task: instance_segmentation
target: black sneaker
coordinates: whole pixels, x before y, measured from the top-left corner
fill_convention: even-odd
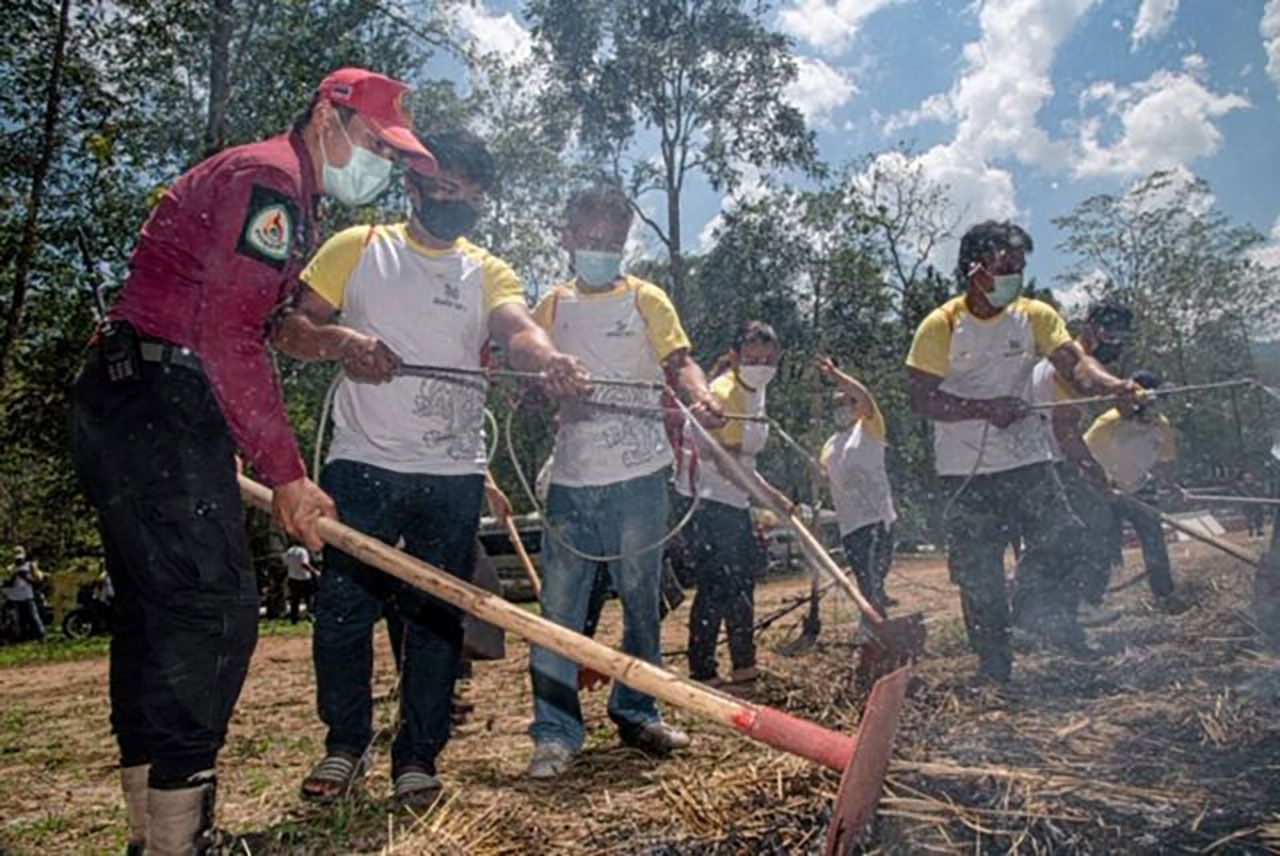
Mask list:
[[[1010,653],[1003,651],[979,654],[979,666],[977,674],[979,681],[1004,686],[1011,682],[1012,660]]]
[[[619,726],[619,736],[622,743],[657,757],[665,757],[674,751],[688,747],[691,742],[688,734],[660,720],[640,726]]]
[[[1179,615],[1186,612],[1192,608],[1193,604],[1185,600],[1175,593],[1171,593],[1167,595],[1154,597],[1154,602],[1157,609],[1169,615]]]

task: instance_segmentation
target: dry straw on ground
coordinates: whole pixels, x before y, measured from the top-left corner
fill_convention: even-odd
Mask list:
[[[1104,853],[1280,851],[1280,660],[1263,652],[1244,612],[1249,576],[1240,566],[1195,547],[1174,547],[1176,573],[1199,608],[1175,618],[1152,611],[1145,584],[1126,585],[1137,569],[1119,572],[1110,606],[1118,617],[1094,631],[1107,656],[1094,663],[1078,662],[1019,638],[1016,684],[1002,693],[974,686],[952,587],[938,561],[901,561],[890,589],[903,611],[923,609],[930,618],[930,652],[917,670],[870,849],[876,852]],[[605,717],[603,692],[588,698],[589,744],[572,775],[552,783],[529,783],[518,776],[531,751],[525,735],[530,709],[525,647],[512,644],[507,662],[479,665],[471,690],[478,709],[441,758],[448,789],[439,804],[417,816],[390,807],[385,736],[362,796],[332,810],[302,806],[295,795],[299,778],[318,757],[322,734],[313,713],[314,687],[306,639],[268,639],[258,652],[224,758],[222,819],[233,830],[251,833],[255,853],[661,854],[818,853],[838,780],[834,773],[752,744],[674,711],[668,716],[695,734],[693,750],[663,763],[619,746]],[[73,663],[3,671],[0,849],[6,852],[105,852],[122,842],[102,696],[104,663]],[[849,733],[856,729],[863,698],[850,684],[855,616],[832,595],[824,599],[822,644],[792,657],[779,653],[798,632],[799,610],[775,622],[763,633],[759,700]],[[785,607],[808,588],[797,578],[761,586],[761,616]],[[683,648],[687,605],[664,624],[664,643],[672,650]],[[385,696],[393,683],[389,659],[380,648],[377,691]],[[610,606],[602,636],[616,644],[618,616]],[[391,723],[390,704],[378,704],[379,722]]]

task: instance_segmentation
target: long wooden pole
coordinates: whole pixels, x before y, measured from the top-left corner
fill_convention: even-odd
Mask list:
[[[863,594],[854,580],[840,568],[813,534],[794,514],[787,514],[775,506],[772,498],[759,483],[710,433],[677,397],[673,397],[701,441],[699,448],[707,450],[725,474],[732,473],[757,503],[776,512],[787,524],[812,568],[827,575],[850,597],[874,627],[880,627],[885,620]]]
[[[751,739],[842,772],[854,755],[858,740],[774,709],[737,699],[615,650],[525,610],[335,520],[321,518],[317,527],[321,539],[327,544],[443,600],[488,623],[499,626],[545,648],[609,676],[631,688],[731,728]],[[271,491],[242,475],[238,478],[242,496],[247,503],[269,513],[271,506]]]
[[[1224,539],[1219,538],[1187,524],[1134,497],[1119,493],[1113,492],[1121,501],[1146,514],[1154,517],[1178,531],[1193,539],[1214,547],[1245,563],[1257,568],[1262,567],[1259,559],[1247,551]]]
[[[1280,499],[1260,497],[1188,494],[1186,498],[1190,501],[1223,504],[1272,506],[1270,507],[1280,506]]]
[[[531,559],[524,546],[514,520],[509,513],[506,517],[506,527],[509,538],[531,584],[535,597],[540,600],[541,592],[541,581]]]

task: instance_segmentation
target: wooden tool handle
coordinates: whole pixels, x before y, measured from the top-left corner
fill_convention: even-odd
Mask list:
[[[1207,533],[1186,524],[1150,505],[1134,497],[1114,491],[1114,495],[1127,504],[1157,518],[1172,528],[1185,534],[1193,539],[1214,547],[1255,568],[1262,567],[1259,559],[1235,544]]]
[[[506,527],[509,538],[532,586],[535,598],[541,599],[541,582],[533,563],[524,546],[514,519],[508,514],[506,520]]]
[[[855,740],[776,710],[735,699],[609,647],[527,611],[337,521],[327,518],[319,520],[316,530],[325,543],[365,563],[433,595],[486,622],[502,628],[565,657],[607,675],[629,687],[726,726],[773,747],[841,771],[853,755]],[[269,513],[271,506],[271,491],[242,475],[238,477],[242,496],[247,503]]]
[[[700,448],[707,449],[725,474],[732,473],[757,503],[774,511],[787,525],[799,543],[802,553],[813,569],[830,576],[874,626],[878,627],[885,621],[860,590],[855,580],[842,570],[818,540],[798,518],[776,507],[771,496],[759,483],[711,434],[677,397],[677,403],[702,442]]]

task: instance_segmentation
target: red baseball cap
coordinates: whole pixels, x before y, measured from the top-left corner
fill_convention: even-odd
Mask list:
[[[436,160],[429,150],[420,142],[412,130],[405,102],[412,89],[406,84],[382,75],[359,68],[343,68],[331,72],[320,84],[317,93],[332,102],[349,108],[356,112],[370,129],[389,145],[404,155],[410,168],[425,175],[434,175],[437,170]]]

